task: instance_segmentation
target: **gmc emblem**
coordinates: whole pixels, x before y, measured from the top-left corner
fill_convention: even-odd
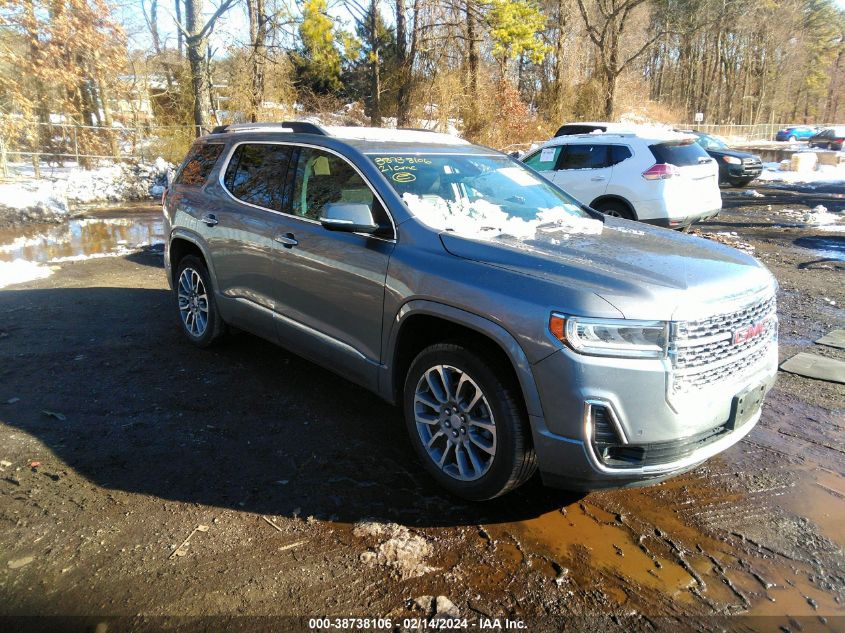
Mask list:
[[[741,345],[764,333],[769,320],[768,318],[738,330],[733,333],[733,345]]]

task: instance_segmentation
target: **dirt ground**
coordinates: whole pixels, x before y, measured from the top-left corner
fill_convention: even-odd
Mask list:
[[[472,505],[443,494],[417,468],[398,410],[331,373],[249,335],[237,334],[211,352],[192,349],[178,331],[158,249],[148,247],[129,254],[61,265],[50,278],[0,290],[0,628],[62,630],[313,628],[432,629],[428,616],[458,615],[468,630],[523,625],[529,630],[727,630],[844,631],[845,616],[845,386],[781,373],[757,427],[744,441],[691,472],[653,487],[579,495],[543,488],[538,479],[500,501]],[[750,247],[780,281],[781,360],[801,350],[843,359],[845,351],[813,344],[814,339],[845,324],[845,234],[819,231],[802,223],[803,213],[819,204],[840,213],[845,207],[842,188],[808,193],[757,187],[762,198],[726,188],[724,213],[697,230]],[[309,622],[308,617],[384,618],[384,621]],[[158,211],[134,208],[131,213],[151,223]],[[32,621],[14,616],[62,616]]]

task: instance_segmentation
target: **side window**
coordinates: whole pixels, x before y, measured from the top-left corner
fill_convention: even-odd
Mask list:
[[[174,184],[197,186],[203,185],[222,152],[224,145],[219,143],[195,143],[190,150],[181,169],[175,179]]]
[[[544,171],[553,170],[563,147],[561,146],[544,148],[525,158],[523,162],[527,165],[538,171]]]
[[[627,159],[632,157],[632,152],[627,146],[617,145],[612,145],[610,148],[610,165],[615,165],[620,163]]]
[[[276,211],[286,211],[288,205],[286,179],[291,156],[294,150],[291,146],[255,143],[238,145],[229,162],[224,178],[224,185],[234,197],[245,202]]]
[[[301,148],[296,165],[291,209],[294,215],[318,221],[326,204],[338,202],[362,203],[369,206],[376,221],[383,225],[390,225],[385,213],[381,208],[371,189],[354,168],[345,160],[334,154],[314,148]]]
[[[608,159],[609,149],[608,145],[586,144],[574,144],[567,146],[558,169],[597,169],[610,166],[610,163]]]

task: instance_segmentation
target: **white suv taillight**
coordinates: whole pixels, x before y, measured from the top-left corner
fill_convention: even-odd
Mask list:
[[[641,175],[648,180],[662,180],[671,178],[676,176],[680,176],[680,170],[674,165],[666,163],[657,163]]]

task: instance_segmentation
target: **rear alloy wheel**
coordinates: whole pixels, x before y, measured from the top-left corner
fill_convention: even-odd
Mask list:
[[[602,213],[606,215],[631,220],[635,220],[634,215],[630,208],[622,202],[616,201],[605,201],[597,204],[594,208]]]
[[[797,139],[794,135],[790,135],[787,142],[794,143],[798,140]]]
[[[206,266],[198,257],[190,255],[181,259],[177,267],[174,293],[180,322],[184,333],[190,342],[200,347],[208,347],[223,335],[224,325],[218,312]]]
[[[489,362],[463,347],[451,344],[437,344],[423,350],[413,362],[406,378],[403,396],[404,411],[410,440],[424,467],[437,482],[455,494],[471,500],[485,500],[504,494],[525,482],[536,470],[536,456],[530,443],[530,431],[518,392],[494,372]]]

